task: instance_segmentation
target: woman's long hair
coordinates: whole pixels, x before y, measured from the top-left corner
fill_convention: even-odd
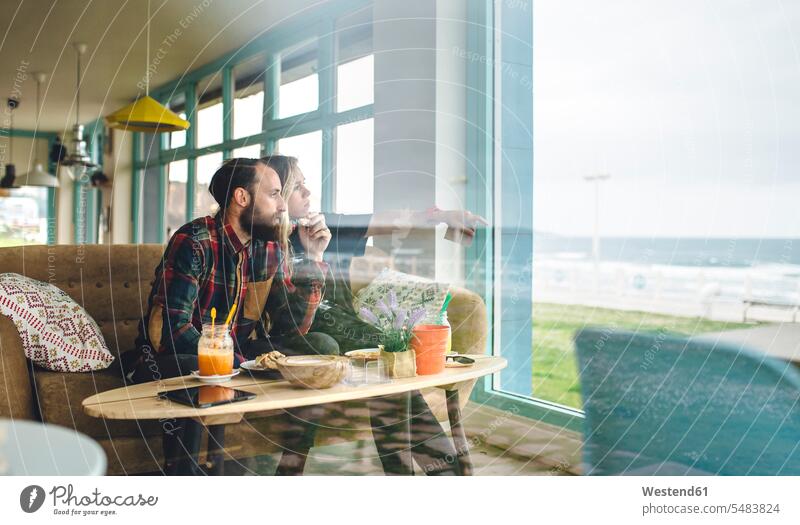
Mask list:
[[[293,224],[290,218],[288,210],[288,201],[295,188],[298,170],[298,159],[295,157],[275,154],[263,157],[260,160],[275,171],[278,175],[282,186],[281,195],[283,199],[287,204],[287,208],[280,222],[279,231],[279,235],[281,247],[285,255],[286,269],[290,276],[292,272],[292,267],[293,251],[291,242],[289,242],[289,237],[293,230]]]

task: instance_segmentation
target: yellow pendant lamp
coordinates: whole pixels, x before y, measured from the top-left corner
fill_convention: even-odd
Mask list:
[[[118,110],[105,118],[109,127],[134,131],[153,133],[181,131],[189,128],[189,122],[159,103],[150,96],[145,95],[134,102]]]
[[[149,73],[150,37],[150,1],[148,0],[147,8],[148,18],[146,25],[147,33],[147,61],[145,73],[145,96],[141,97],[134,102],[118,110],[106,117],[106,122],[109,127],[124,130],[154,133],[172,132],[186,130],[190,124],[178,115],[149,96]]]

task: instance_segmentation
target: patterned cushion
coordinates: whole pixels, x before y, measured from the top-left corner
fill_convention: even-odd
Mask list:
[[[75,303],[66,293],[55,286],[13,273],[0,274],[0,312],[12,320],[19,331],[26,357],[41,367],[58,372],[84,372],[106,369],[115,359],[109,351],[97,325],[81,306]]]
[[[388,305],[390,290],[396,295],[398,305],[401,310],[411,311],[423,306],[426,313],[422,323],[437,323],[440,311],[449,290],[449,284],[440,283],[421,277],[404,273],[389,269],[384,269],[370,284],[356,293],[353,303],[356,311],[360,312],[362,306],[380,318],[381,312],[377,305],[380,300]]]

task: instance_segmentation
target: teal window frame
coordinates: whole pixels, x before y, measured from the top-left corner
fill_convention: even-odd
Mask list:
[[[190,124],[185,145],[171,149],[166,148],[166,133],[162,136],[157,162],[160,168],[159,223],[159,243],[166,243],[165,215],[167,176],[166,167],[169,162],[188,159],[186,222],[192,220],[195,201],[196,175],[196,158],[221,151],[226,160],[236,148],[247,145],[260,144],[264,155],[273,152],[278,140],[319,130],[326,139],[322,143],[322,212],[332,212],[334,200],[335,176],[335,136],[337,126],[373,118],[373,105],[369,104],[343,112],[335,112],[337,62],[335,20],[339,17],[371,6],[368,0],[343,0],[322,5],[305,13],[302,20],[291,20],[255,38],[243,46],[170,82],[153,90],[150,96],[164,103],[181,92],[185,94],[187,118]],[[281,119],[277,114],[281,70],[280,51],[315,37],[318,43],[319,107],[313,111]],[[258,55],[264,56],[264,111],[261,132],[245,137],[232,139],[234,91],[233,69],[238,65]],[[201,148],[196,148],[196,86],[204,77],[222,72],[223,138],[221,143]],[[141,174],[146,162],[138,156],[143,135],[134,132],[132,142],[133,154],[132,201],[132,243],[140,243],[142,238],[142,219],[141,213],[142,181]]]
[[[48,155],[47,162],[49,173],[54,173],[57,167],[56,164],[49,161],[49,154],[57,137],[57,133],[37,130],[17,129],[12,130],[4,128],[0,128],[0,136],[9,138],[13,137],[28,138],[43,140],[47,140],[48,147],[47,148]],[[52,245],[56,244],[57,230],[56,202],[56,188],[50,187],[47,190],[47,222],[48,226],[47,233],[47,244]]]
[[[488,311],[490,328],[486,353],[492,355],[498,350],[508,358],[511,370],[530,384],[530,360],[532,348],[526,338],[528,356],[516,355],[525,348],[513,348],[499,336],[505,321],[495,312],[503,298],[495,295],[496,283],[504,277],[496,268],[496,249],[495,234],[499,227],[514,234],[527,226],[532,233],[532,225],[526,221],[516,221],[510,225],[503,225],[503,213],[495,206],[496,192],[509,191],[497,170],[502,169],[511,153],[505,150],[504,133],[521,133],[520,129],[508,129],[505,123],[496,127],[498,113],[521,116],[523,123],[529,116],[527,133],[532,132],[532,92],[527,102],[521,97],[506,97],[504,90],[498,89],[495,75],[501,70],[505,73],[521,64],[506,62],[495,46],[507,44],[515,53],[530,52],[532,48],[532,1],[528,0],[512,3],[468,0],[467,57],[486,57],[486,60],[467,59],[467,134],[466,138],[467,168],[466,200],[469,207],[484,216],[492,218],[493,230],[478,231],[473,245],[467,249],[465,260],[465,275],[472,276],[467,285],[484,299]],[[473,390],[471,400],[525,417],[580,432],[584,417],[583,412],[539,399],[497,389],[501,373],[480,379]],[[513,78],[518,79],[526,74],[531,78],[531,65],[523,63]],[[530,25],[521,22],[521,13],[529,13]],[[532,155],[529,164],[522,165],[532,173]],[[524,369],[514,362],[515,357],[521,358]],[[532,277],[528,272],[524,279],[530,286]],[[505,18],[511,22],[499,28]]]

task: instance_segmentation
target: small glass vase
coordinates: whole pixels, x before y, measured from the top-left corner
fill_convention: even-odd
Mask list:
[[[380,358],[384,365],[385,372],[388,377],[395,378],[406,378],[416,376],[416,356],[414,350],[410,349],[404,351],[394,352],[386,352],[381,345]]]

